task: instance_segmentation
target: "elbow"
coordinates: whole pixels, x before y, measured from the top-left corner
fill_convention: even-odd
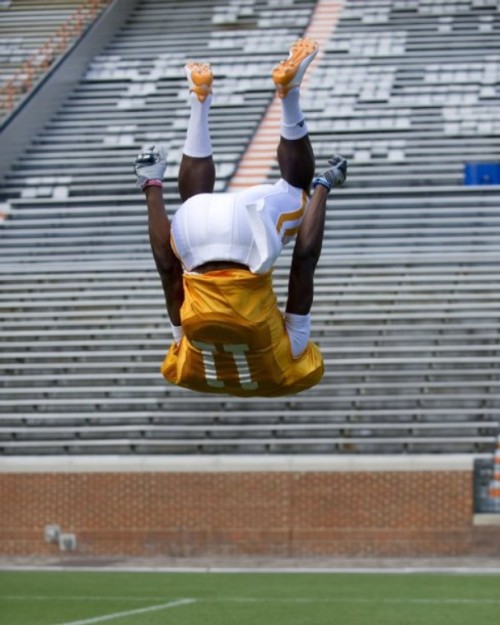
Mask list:
[[[293,250],[292,263],[307,270],[314,270],[318,264],[322,248],[322,239],[317,236],[307,236],[302,232],[300,230]]]
[[[181,325],[181,321],[180,310],[184,300],[184,289],[182,275],[182,270],[179,272],[173,269],[171,272],[167,273],[160,272],[160,276],[168,314],[171,321],[174,325],[179,326]]]
[[[173,253],[171,249],[167,250],[163,247],[157,249],[152,247],[153,256],[157,269],[162,281],[172,282],[181,279],[182,273],[182,267],[178,258]]]
[[[321,249],[311,246],[296,246],[293,253],[292,266],[295,270],[301,273],[314,273],[314,272],[319,261]]]

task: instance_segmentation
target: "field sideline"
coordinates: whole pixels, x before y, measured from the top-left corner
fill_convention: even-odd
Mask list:
[[[410,573],[233,573],[53,571],[20,571],[0,571],[0,625],[95,625],[102,623],[125,625],[249,625],[269,623],[278,625],[424,625],[485,625],[497,622],[500,609],[499,576],[486,574]]]

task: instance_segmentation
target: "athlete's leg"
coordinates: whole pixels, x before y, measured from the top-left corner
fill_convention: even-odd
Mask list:
[[[308,191],[314,172],[314,155],[308,134],[308,130],[300,104],[300,85],[306,70],[317,54],[318,46],[316,42],[308,39],[302,39],[293,44],[290,49],[289,57],[276,66],[273,71],[273,80],[275,84],[277,93],[281,101],[281,135],[277,150],[278,162],[282,178],[294,186]]]
[[[212,149],[209,125],[209,115],[212,98],[212,85],[213,77],[210,65],[203,63],[189,63],[185,68],[190,88],[190,113],[186,137],[178,177],[178,185],[180,196],[183,202],[196,194],[213,192],[215,181],[215,168],[212,156]]]

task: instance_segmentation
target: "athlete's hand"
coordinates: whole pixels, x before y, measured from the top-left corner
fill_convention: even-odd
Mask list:
[[[340,155],[336,154],[327,162],[331,166],[314,179],[312,183],[313,189],[319,184],[325,187],[330,191],[334,187],[339,187],[343,185],[346,179],[347,173],[347,160]]]
[[[134,170],[137,177],[136,186],[142,190],[147,186],[147,182],[151,180],[157,180],[162,181],[167,166],[166,157],[165,146],[161,145],[151,145],[139,154],[136,158],[134,164]]]

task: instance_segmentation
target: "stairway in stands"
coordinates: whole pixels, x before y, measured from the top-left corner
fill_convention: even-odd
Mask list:
[[[325,354],[326,372],[323,384],[301,395],[275,400],[196,395],[165,384],[158,371],[170,338],[161,289],[149,252],[144,201],[134,186],[131,162],[142,145],[161,140],[170,148],[165,197],[171,212],[177,207],[175,181],[188,115],[183,64],[188,59],[210,59],[216,71],[217,89],[211,117],[220,191],[225,188],[272,97],[268,75],[291,41],[305,31],[315,4],[314,0],[186,1],[140,0],[125,28],[91,64],[84,80],[14,168],[1,192],[12,211],[0,230],[2,365],[0,396],[0,451],[4,453],[398,453],[439,452],[492,453],[498,429],[499,387],[498,335],[500,322],[499,186],[463,186],[463,162],[498,159],[500,61],[495,3],[484,0],[463,0],[454,3],[396,0],[346,2],[334,34],[310,80],[303,102],[319,167],[335,150],[351,159],[349,185],[330,198],[325,242],[317,280],[312,334]],[[284,301],[289,250],[276,270],[277,292]]]

